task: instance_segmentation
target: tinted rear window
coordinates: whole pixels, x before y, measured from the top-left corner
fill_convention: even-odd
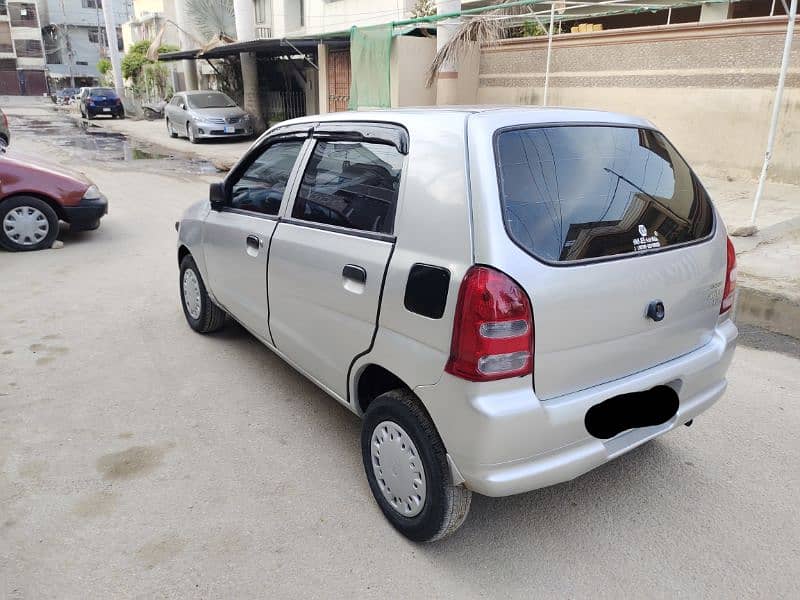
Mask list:
[[[507,230],[514,241],[531,254],[545,261],[566,262],[653,251],[701,239],[709,235],[713,227],[713,211],[707,194],[689,167],[660,133],[646,129],[605,126],[564,126],[530,128],[504,131],[497,136],[496,147],[501,201]]]
[[[108,88],[92,88],[89,93],[92,96],[102,96],[115,97],[116,95],[115,90]]]

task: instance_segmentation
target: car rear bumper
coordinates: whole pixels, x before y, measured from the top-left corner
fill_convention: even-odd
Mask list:
[[[114,106],[112,107],[87,107],[86,110],[87,114],[92,116],[107,115],[111,116],[123,114],[124,112],[124,106]]]
[[[100,223],[100,219],[108,212],[108,201],[104,195],[96,199],[82,199],[78,205],[63,207],[65,215],[65,219],[70,225],[70,231],[92,230],[98,228]]]
[[[704,411],[720,398],[727,386],[726,373],[732,359],[738,331],[732,321],[726,320],[717,326],[709,343],[693,352],[639,373],[582,391],[540,402],[531,391],[520,388],[519,380],[506,380],[505,385],[468,384],[447,374],[436,385],[420,387],[416,390],[429,410],[456,467],[468,488],[489,496],[504,496],[533,490],[573,479],[692,419]],[[665,384],[677,391],[679,402],[677,415],[661,425],[631,429],[604,441],[589,435],[584,424],[586,413],[592,406],[618,395],[648,390]]]

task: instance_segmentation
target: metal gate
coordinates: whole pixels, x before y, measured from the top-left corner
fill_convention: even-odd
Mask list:
[[[350,97],[351,69],[350,60],[350,52],[348,48],[343,50],[329,50],[327,60],[328,100],[328,112],[337,112],[347,110]]]
[[[288,119],[305,116],[306,112],[306,100],[304,91],[277,91],[266,93],[266,117],[269,124],[273,124]]]
[[[38,70],[18,70],[20,92],[22,95],[35,96],[40,96],[47,93],[48,89],[44,71]]]
[[[0,95],[19,95],[20,91],[19,78],[16,69],[12,70],[0,70]]]

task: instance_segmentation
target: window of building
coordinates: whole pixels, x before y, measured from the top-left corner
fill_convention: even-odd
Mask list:
[[[9,23],[5,22],[0,22],[0,52],[13,52],[13,44],[11,36],[11,32]]]
[[[98,9],[102,9],[102,0],[82,0],[82,8]]]
[[[31,40],[28,39],[24,40],[14,40],[14,46],[18,57],[28,57],[39,58],[43,56],[42,45],[39,40]]]
[[[12,3],[8,5],[8,12],[12,26],[25,27],[37,27],[38,25],[36,4],[32,3]]]
[[[8,13],[7,4],[7,0],[0,0],[0,15],[7,15]]]
[[[305,172],[291,216],[302,220],[372,232],[389,233],[393,231],[394,210],[398,194],[403,157],[394,146],[372,143],[335,141],[319,141],[316,146]]]

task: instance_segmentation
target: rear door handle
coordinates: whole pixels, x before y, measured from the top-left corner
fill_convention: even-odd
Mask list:
[[[257,250],[261,245],[261,241],[259,237],[255,235],[249,234],[246,239],[247,246]]]
[[[360,283],[365,284],[367,279],[367,274],[366,270],[362,267],[357,265],[352,264],[348,264],[344,266],[342,273],[343,277],[354,281]]]

